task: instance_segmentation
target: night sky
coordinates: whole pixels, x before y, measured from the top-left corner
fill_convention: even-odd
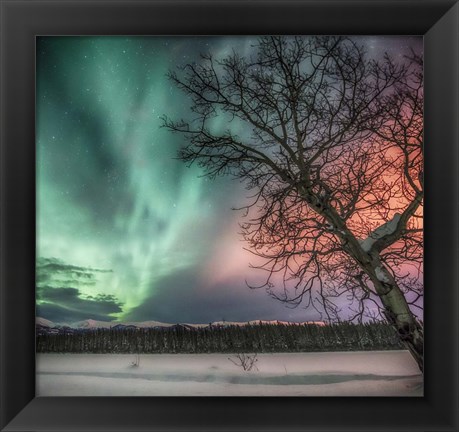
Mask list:
[[[199,53],[211,52],[218,57],[228,55],[232,49],[249,56],[254,50],[255,37],[128,37],[38,37],[37,45],[37,315],[59,323],[72,323],[83,319],[204,323],[218,320],[245,321],[254,319],[302,321],[320,319],[316,313],[300,307],[293,309],[269,297],[265,291],[248,289],[245,280],[255,284],[264,276],[248,266],[255,259],[244,248],[238,225],[242,220],[242,213],[231,209],[241,206],[249,193],[240,181],[222,177],[213,181],[205,178],[198,167],[190,167],[175,158],[184,138],[160,127],[163,114],[176,119],[188,117],[189,100],[167,80],[166,73],[179,65],[199,60]],[[422,37],[358,37],[371,56],[379,57],[386,51],[395,57],[407,54],[411,48],[421,53]],[[217,120],[213,126],[223,128],[227,125]]]

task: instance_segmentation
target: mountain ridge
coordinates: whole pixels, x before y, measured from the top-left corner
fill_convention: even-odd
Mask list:
[[[242,322],[232,321],[216,321],[204,324],[195,324],[183,322],[173,323],[165,323],[157,321],[142,321],[138,322],[132,321],[123,322],[115,321],[109,322],[90,319],[79,321],[69,324],[57,324],[51,321],[41,317],[36,317],[36,325],[38,326],[52,328],[62,328],[66,327],[74,329],[94,329],[103,328],[108,329],[116,327],[119,328],[125,327],[148,328],[167,328],[176,326],[180,326],[196,328],[213,327],[241,326],[262,324],[265,325],[318,325],[322,326],[326,324],[322,321],[288,322],[290,321],[272,320],[254,320]]]

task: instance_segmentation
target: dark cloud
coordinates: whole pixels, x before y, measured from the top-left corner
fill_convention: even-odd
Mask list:
[[[41,257],[37,259],[37,270],[41,270],[41,269],[54,272],[74,272],[82,274],[103,273],[108,273],[113,271],[109,269],[100,269],[88,267],[83,267],[67,264],[60,260],[56,258],[51,258]]]
[[[37,300],[39,300],[37,307],[37,315],[58,322],[65,322],[69,323],[73,320],[96,319],[98,320],[111,321],[115,319],[109,315],[122,312],[122,304],[112,295],[105,295],[101,294],[94,296],[83,296],[77,288],[69,287],[60,287],[42,286],[37,288]],[[77,319],[73,318],[80,317]]]
[[[50,320],[55,323],[68,324],[89,319],[100,321],[113,321],[116,319],[111,316],[96,312],[91,312],[89,313],[85,310],[79,310],[69,309],[61,305],[50,303],[37,304],[36,311],[36,315]]]
[[[42,286],[37,289],[37,297],[39,300],[50,301],[55,302],[56,301],[60,302],[70,300],[72,300],[80,295],[79,290],[75,288],[55,288],[46,286]]]
[[[41,257],[37,259],[36,272],[36,281],[38,286],[45,284],[52,284],[53,281],[58,281],[59,284],[63,284],[64,280],[68,283],[82,285],[92,285],[95,283],[96,275],[99,273],[109,273],[113,271],[111,270],[83,267],[67,264],[56,258],[49,258]]]
[[[36,272],[37,276],[36,280],[37,308],[37,315],[59,323],[67,323],[87,319],[110,321],[114,320],[111,314],[122,312],[122,305],[115,296],[105,294],[85,295],[80,291],[80,287],[95,284],[98,274],[111,272],[111,270],[84,267],[68,264],[56,258],[40,257],[37,261]]]
[[[167,277],[157,282],[158,293],[145,300],[139,307],[133,309],[125,319],[129,321],[154,320],[171,323],[181,322],[196,323],[204,323],[223,320],[230,321],[247,321],[256,319],[271,320],[283,320],[300,321],[317,320],[318,316],[300,307],[295,309],[288,309],[286,305],[269,297],[263,290],[252,290],[240,282],[220,284],[208,289],[202,289],[203,283],[198,274],[189,269]]]

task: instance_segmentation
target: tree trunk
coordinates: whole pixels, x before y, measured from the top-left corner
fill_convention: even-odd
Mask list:
[[[404,294],[401,290],[393,276],[381,262],[379,255],[374,252],[369,254],[370,258],[362,267],[371,279],[374,285],[376,292],[380,298],[383,306],[383,312],[387,320],[396,330],[402,342],[413,356],[421,372],[423,372],[423,347],[424,343],[423,336],[423,328],[410,309]]]
[[[396,330],[400,338],[412,355],[417,363],[422,373],[423,371],[423,328],[411,311],[402,292],[396,284],[389,286],[385,285],[386,293],[379,296],[384,306],[384,313],[388,321]]]

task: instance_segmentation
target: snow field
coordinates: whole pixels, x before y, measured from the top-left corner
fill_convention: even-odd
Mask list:
[[[228,360],[229,354],[141,354],[139,367],[133,366],[137,356],[130,354],[37,354],[37,369],[36,382],[37,396],[423,396],[422,376],[408,351],[373,351],[364,352],[290,353],[258,354],[257,370],[245,371]]]

